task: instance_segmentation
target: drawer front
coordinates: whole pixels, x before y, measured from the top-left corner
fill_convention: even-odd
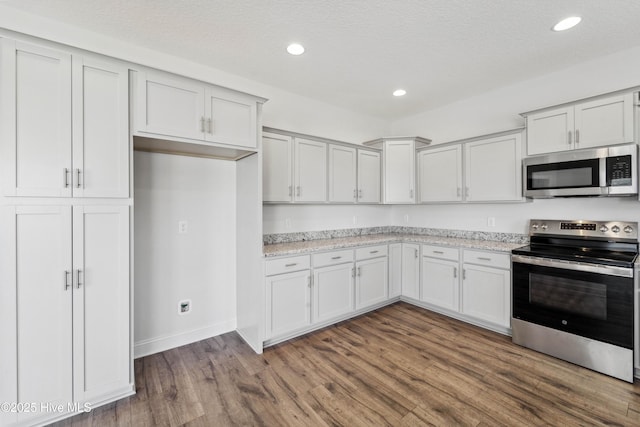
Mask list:
[[[439,246],[431,245],[422,245],[422,256],[443,259],[454,261],[459,261],[459,250],[456,248]]]
[[[354,251],[350,249],[348,250],[334,251],[326,253],[315,254],[312,256],[313,264],[314,268],[319,267],[332,265],[344,263],[348,262],[352,262],[354,258]]]
[[[388,255],[388,245],[378,245],[374,246],[364,247],[356,249],[356,260],[360,260],[379,257]]]
[[[266,276],[270,276],[280,274],[303,270],[310,269],[310,256],[308,255],[303,256],[280,258],[266,261],[265,272]]]
[[[510,269],[511,263],[510,255],[511,254],[470,250],[463,250],[463,261],[466,263],[481,265],[505,269]]]

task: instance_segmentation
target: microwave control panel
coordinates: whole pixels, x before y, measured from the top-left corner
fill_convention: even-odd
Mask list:
[[[632,156],[628,155],[623,156],[607,157],[606,160],[607,186],[627,186],[632,185]]]

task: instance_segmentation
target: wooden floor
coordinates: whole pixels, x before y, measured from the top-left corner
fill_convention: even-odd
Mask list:
[[[399,426],[435,425],[506,426],[640,425],[640,380],[632,385],[512,344],[509,338],[403,303],[393,305],[306,336],[266,349],[263,355],[256,355],[234,332],[140,359],[135,362],[137,395],[64,421],[58,425],[89,426],[212,426],[245,425],[284,426],[288,425]]]

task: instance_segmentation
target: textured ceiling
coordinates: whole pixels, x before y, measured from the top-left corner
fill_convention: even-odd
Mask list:
[[[600,56],[640,45],[640,0],[302,0],[4,0],[3,4],[142,46],[185,58],[235,74],[367,114],[388,119],[407,116],[479,93],[560,69]],[[551,32],[550,27],[562,18],[573,14],[583,16],[583,23],[564,33]],[[301,42],[308,51],[300,57],[289,56],[284,49],[292,41]],[[390,93],[401,86],[409,92],[404,98],[393,98]]]

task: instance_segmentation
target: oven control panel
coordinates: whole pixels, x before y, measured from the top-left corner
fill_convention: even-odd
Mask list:
[[[594,237],[631,240],[638,240],[638,222],[610,221],[569,220],[530,220],[529,233],[531,236],[536,235],[555,235],[581,237]]]

